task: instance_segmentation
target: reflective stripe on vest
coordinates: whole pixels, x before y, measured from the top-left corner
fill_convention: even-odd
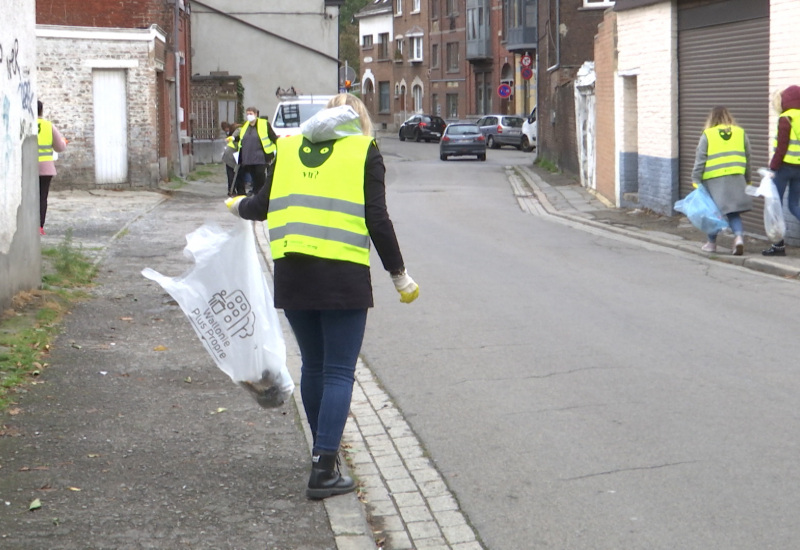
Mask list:
[[[256,121],[256,129],[261,141],[264,152],[268,155],[273,153],[277,150],[275,144],[270,140],[267,125],[268,123],[266,119],[258,118]],[[249,123],[246,123],[240,130],[238,147],[241,152],[244,135],[251,127]]]
[[[800,165],[800,109],[790,109],[781,113],[780,117],[785,117],[789,118],[791,124],[791,128],[788,147],[786,153],[782,159],[784,163]],[[773,140],[773,151],[777,146],[777,136]]]
[[[48,120],[39,118],[38,121],[38,156],[39,162],[53,161],[53,129],[52,122]]]
[[[704,130],[708,143],[707,158],[703,175],[704,180],[732,174],[745,174],[746,170],[745,139],[745,134],[743,129],[737,126],[724,126],[720,125]]]
[[[301,135],[282,137],[278,142],[278,156],[270,194],[268,221],[272,258],[276,260],[293,253],[335,260],[346,261],[369,266],[370,237],[365,223],[364,170],[366,157],[373,140],[367,136],[352,136],[315,144],[310,142]]]

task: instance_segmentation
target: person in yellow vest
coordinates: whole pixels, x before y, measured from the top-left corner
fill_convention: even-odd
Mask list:
[[[774,151],[769,167],[774,174],[773,179],[778,192],[778,196],[782,199],[788,186],[787,208],[794,217],[800,220],[800,86],[792,85],[773,95],[773,107],[779,115],[776,136],[773,143]],[[781,240],[761,252],[766,256],[785,256],[785,242]]]
[[[260,118],[258,109],[254,107],[247,107],[246,112],[247,122],[240,128],[238,147],[239,154],[238,163],[238,172],[235,185],[237,195],[245,195],[245,182],[248,176],[252,179],[252,194],[257,194],[266,182],[268,167],[272,165],[275,156],[277,136],[266,118]]]
[[[750,144],[744,129],[738,125],[726,107],[715,107],[709,114],[697,148],[692,180],[695,185],[704,185],[722,214],[726,215],[734,236],[732,251],[733,255],[742,255],[744,250],[743,227],[741,213],[750,210],[752,206],[751,198],[745,192],[750,176]],[[717,234],[709,234],[707,242],[702,246],[702,250],[708,252],[716,252]]]
[[[325,108],[302,125],[300,134],[278,139],[274,171],[266,186],[255,196],[230,198],[225,202],[233,214],[246,219],[268,221],[271,251],[274,261],[274,306],[284,311],[299,344],[302,362],[300,389],[313,440],[312,467],[305,495],[313,500],[354,491],[356,485],[350,477],[341,475],[338,466],[338,451],[350,406],[355,368],[364,336],[368,308],[373,307],[370,267],[370,242],[374,246],[403,303],[413,302],[419,296],[419,287],[406,271],[394,229],[386,207],[384,162],[372,135],[372,125],[366,107],[355,95],[339,94],[331,99]]]
[[[47,209],[49,191],[51,182],[56,173],[54,152],[60,153],[66,149],[67,141],[50,121],[43,118],[43,103],[38,100],[38,147],[40,202],[40,234],[45,235],[44,227]]]
[[[238,152],[240,129],[240,124],[236,124],[228,125],[226,132],[226,145],[223,152],[222,161],[226,165],[227,183],[227,196],[234,196],[234,179],[236,174],[237,160],[235,153]]]

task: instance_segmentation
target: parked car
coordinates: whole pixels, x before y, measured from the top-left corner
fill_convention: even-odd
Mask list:
[[[413,139],[418,142],[422,140],[429,142],[433,140],[439,141],[446,126],[445,120],[440,117],[434,115],[416,114],[407,119],[400,127],[399,132],[399,138],[401,142],[407,139]]]
[[[474,123],[452,123],[447,126],[440,140],[440,159],[444,161],[453,156],[476,155],[479,160],[486,161],[486,139],[478,126]]]
[[[537,145],[537,123],[536,108],[535,106],[523,124],[522,129],[523,136],[522,139],[522,149],[529,152],[535,149]]]
[[[283,99],[276,108],[274,116],[270,122],[276,134],[280,137],[295,135],[300,132],[300,125],[326,106],[332,95],[298,95],[296,96],[284,96]]]
[[[510,145],[522,150],[522,127],[525,121],[524,117],[513,115],[508,115],[495,114],[484,116],[477,121],[477,124],[486,138],[488,148],[496,149],[504,145]]]

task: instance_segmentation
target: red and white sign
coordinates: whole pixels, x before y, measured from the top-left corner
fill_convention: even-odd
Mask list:
[[[522,67],[528,68],[532,66],[532,57],[528,54],[526,54],[521,57],[521,63]]]

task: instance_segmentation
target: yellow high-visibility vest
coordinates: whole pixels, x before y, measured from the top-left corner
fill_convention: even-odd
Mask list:
[[[278,156],[270,194],[268,221],[271,251],[274,260],[282,259],[286,254],[303,254],[321,258],[351,262],[369,266],[370,237],[365,222],[365,199],[364,192],[365,162],[369,148],[374,142],[370,136],[351,136],[320,143],[311,143],[301,134],[282,138],[278,142]]]
[[[273,153],[277,150],[275,144],[270,139],[267,127],[268,123],[266,119],[260,118],[256,118],[256,130],[261,141],[264,152],[268,155]],[[245,134],[251,126],[250,126],[249,122],[240,127],[239,142],[238,148],[240,152]]]
[[[38,156],[39,162],[54,161],[53,150],[53,126],[51,121],[40,118],[38,120]]]
[[[708,143],[707,158],[703,175],[703,180],[734,174],[746,174],[745,133],[741,127],[720,125],[704,130]]]
[[[789,118],[791,123],[791,128],[788,147],[786,153],[782,159],[784,163],[800,165],[800,109],[790,109],[783,112],[780,116]],[[777,135],[773,140],[773,151],[777,146]]]

